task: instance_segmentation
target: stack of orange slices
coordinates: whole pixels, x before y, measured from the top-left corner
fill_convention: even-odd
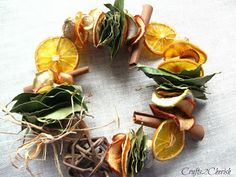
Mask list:
[[[164,58],[164,62],[159,65],[158,68],[164,69],[173,73],[178,73],[184,70],[193,70],[197,68],[199,64],[203,64],[207,61],[207,56],[205,52],[197,46],[188,41],[184,39],[180,40],[176,33],[174,29],[168,25],[160,23],[153,22],[147,25],[146,31],[145,38],[144,42],[147,50],[151,51],[154,55],[160,56]],[[201,73],[203,77],[204,72],[202,68]]]

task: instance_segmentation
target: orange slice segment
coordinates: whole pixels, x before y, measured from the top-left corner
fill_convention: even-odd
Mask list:
[[[97,47],[99,40],[99,34],[101,29],[102,23],[105,17],[105,13],[101,12],[103,13],[100,13],[95,22],[93,29],[93,43],[95,47]]]
[[[184,131],[180,131],[179,128],[173,120],[165,120],[167,121],[163,121],[157,129],[154,135],[152,142],[153,154],[155,159],[160,160],[168,160],[173,158],[177,156],[183,150],[184,146],[185,135]]]
[[[51,69],[55,72],[68,72],[72,71],[76,68],[79,61],[79,57],[77,49],[73,42],[67,38],[63,37],[52,37],[45,40],[41,43],[39,45],[35,53],[35,61],[37,70],[40,71]]]
[[[79,48],[83,48],[88,38],[88,33],[84,28],[84,24],[86,20],[85,18],[87,17],[81,12],[78,12],[75,17],[75,23],[76,39],[75,43]]]
[[[148,24],[147,28],[146,29],[145,40],[145,44],[150,51],[158,55],[162,55],[166,48],[173,42],[176,35],[176,33],[174,29],[169,26],[165,24],[153,22],[153,23]]]
[[[176,73],[176,74],[180,73],[185,70],[189,71],[192,70],[196,69],[199,65],[199,64],[194,61],[193,61],[190,59],[184,59],[172,58],[174,59],[170,59],[163,62],[158,66],[159,69],[163,69],[168,71],[172,73]],[[200,76],[203,76],[204,74],[204,72],[202,68],[201,69]]]
[[[207,56],[205,52],[195,45],[187,41],[181,40],[177,41],[176,41],[169,45],[167,49],[165,50],[163,55],[164,55],[165,60],[167,60],[174,57],[185,58],[190,58],[194,59],[196,63],[202,64],[206,62],[207,58]]]
[[[93,17],[93,20],[96,21],[102,12],[100,9],[96,8],[91,10],[90,11],[88,15]]]
[[[129,135],[126,135],[126,139],[124,143],[123,148],[121,160],[121,161],[122,177],[127,177],[128,170],[127,169],[127,164],[128,166],[127,162],[128,156],[130,149],[131,145],[131,141]]]

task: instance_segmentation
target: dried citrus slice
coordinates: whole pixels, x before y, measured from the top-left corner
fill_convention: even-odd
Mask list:
[[[181,40],[177,41],[176,41],[169,45],[164,52],[164,56],[165,60],[167,60],[174,57],[185,58],[193,58],[197,63],[202,64],[206,62],[207,58],[207,56],[205,52],[195,45],[187,41]]]
[[[45,40],[41,43],[39,45],[35,53],[35,61],[37,70],[40,71],[51,69],[56,72],[68,72],[72,71],[76,68],[79,61],[79,57],[78,52],[75,45],[74,45],[72,41],[67,38],[63,37],[52,37]]]
[[[83,48],[88,38],[88,32],[85,30],[83,25],[85,25],[86,17],[82,12],[77,12],[76,16],[75,17],[75,25],[76,37],[77,37],[75,42],[76,46],[80,47],[78,48]]]
[[[153,22],[153,23],[148,24],[147,28],[146,29],[145,40],[145,44],[149,50],[156,54],[161,55],[162,55],[167,46],[172,43],[176,35],[175,30],[171,28],[171,27],[165,24]]]
[[[155,133],[152,142],[153,154],[155,159],[160,160],[167,160],[176,157],[183,149],[184,145],[185,135],[184,131],[180,131],[179,128],[176,123],[172,120],[168,120],[164,121],[160,124]]]
[[[96,21],[100,15],[102,13],[103,13],[100,9],[96,8],[91,10],[90,11],[88,14],[90,16],[92,16],[94,21]]]
[[[88,15],[84,15],[82,18],[81,23],[81,25],[84,29],[85,30],[87,31],[93,28],[94,22],[94,20],[92,16]]]
[[[172,73],[176,73],[176,74],[180,73],[185,70],[189,71],[194,70],[200,65],[194,61],[193,61],[190,59],[183,59],[173,58],[168,60],[167,60],[161,63],[158,67],[159,69],[163,69],[168,71]],[[203,76],[204,74],[204,72],[202,68],[201,67],[200,76]]]
[[[128,156],[130,149],[131,145],[131,141],[129,135],[126,135],[126,137],[123,147],[121,161],[122,177],[127,177],[128,169],[127,170],[128,160]]]
[[[103,13],[100,13],[95,22],[93,29],[93,43],[95,47],[97,47],[99,40],[99,34],[101,29],[102,23],[105,17],[105,13],[101,12]]]

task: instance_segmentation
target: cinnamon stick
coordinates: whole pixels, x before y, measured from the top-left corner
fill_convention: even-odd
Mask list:
[[[194,124],[194,125],[191,129],[187,131],[187,133],[192,139],[197,140],[202,140],[204,138],[204,134],[205,134],[203,126],[202,126],[198,124]]]
[[[133,119],[134,123],[146,126],[153,128],[157,128],[161,123],[162,121],[159,119],[158,119],[151,115],[144,113],[138,112],[134,112],[133,117]]]
[[[138,112],[134,112],[133,117],[133,119],[134,123],[146,126],[153,128],[156,128],[161,124],[162,120],[152,115],[144,113]],[[201,125],[197,124],[195,124],[191,129],[186,131],[186,132],[192,139],[197,140],[199,141],[203,139],[204,135],[204,129]]]
[[[83,67],[82,67],[74,70],[68,73],[69,74],[74,78],[78,76],[82,75],[89,72],[89,67],[87,66]]]
[[[83,67],[82,67],[74,70],[70,72],[67,73],[70,74],[74,79],[79,76],[89,72],[89,67],[87,66]],[[23,90],[25,93],[30,92],[34,91],[33,90],[33,86],[31,85],[24,87]]]
[[[131,66],[132,66],[136,65],[140,56],[141,52],[143,46],[144,38],[142,37],[137,44],[135,44],[132,51],[131,58],[129,64]],[[145,4],[144,6],[143,4],[143,9],[141,15],[142,19],[144,20],[144,24],[147,26],[148,25],[152,14],[153,8],[151,5],[147,4]]]

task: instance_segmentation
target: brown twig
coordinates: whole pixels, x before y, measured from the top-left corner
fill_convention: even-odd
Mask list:
[[[80,138],[76,140],[73,144],[69,145],[69,148],[67,154],[63,157],[63,162],[66,166],[70,167],[70,172],[77,175],[79,174],[83,175],[83,173],[90,172],[89,176],[92,176],[102,171],[109,171],[108,166],[106,163],[105,158],[108,146],[108,142],[106,138],[105,137],[91,138],[90,135],[86,134],[83,138]]]

